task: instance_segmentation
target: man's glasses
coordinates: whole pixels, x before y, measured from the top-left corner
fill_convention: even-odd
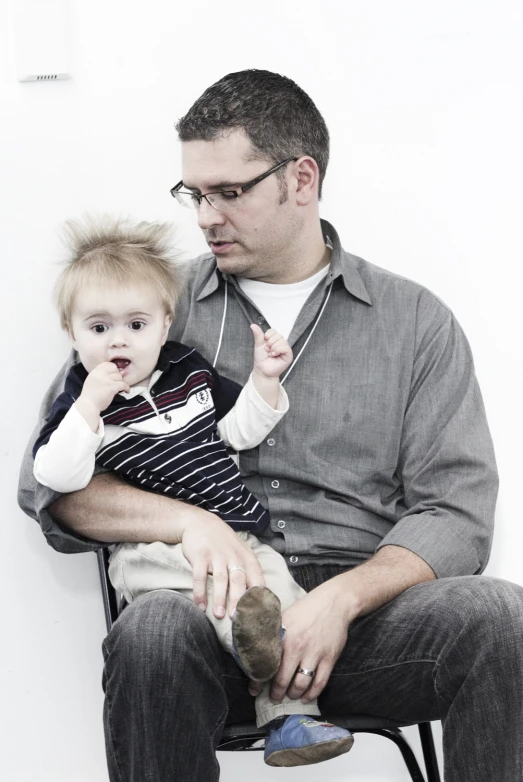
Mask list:
[[[193,192],[181,190],[183,186],[183,181],[181,181],[170,190],[171,195],[175,198],[180,205],[198,210],[200,208],[203,198],[213,208],[221,212],[225,212],[235,207],[238,198],[257,184],[289,163],[289,162],[298,160],[298,158],[289,158],[274,166],[264,173],[234,189],[201,194]]]

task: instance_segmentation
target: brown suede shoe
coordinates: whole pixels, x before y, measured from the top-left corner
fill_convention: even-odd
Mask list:
[[[272,591],[265,587],[256,586],[247,590],[239,600],[232,620],[233,655],[239,666],[251,680],[264,682],[272,679],[279,667],[281,661],[283,632],[281,622],[281,604],[279,599]]]

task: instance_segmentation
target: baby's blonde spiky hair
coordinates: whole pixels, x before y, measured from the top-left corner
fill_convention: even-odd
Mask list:
[[[63,328],[71,332],[71,317],[77,292],[85,285],[123,285],[149,283],[157,290],[167,314],[172,318],[176,301],[183,285],[183,272],[172,244],[172,226],[166,223],[134,222],[126,218],[115,218],[107,215],[86,217],[82,220],[69,220],[64,224],[63,235],[69,250],[69,259],[55,286],[54,295]]]

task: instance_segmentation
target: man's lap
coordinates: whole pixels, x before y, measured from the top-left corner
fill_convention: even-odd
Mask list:
[[[482,576],[465,576],[438,580],[417,585],[369,615],[354,622],[349,629],[348,641],[319,700],[321,712],[332,717],[338,714],[364,714],[409,722],[443,719],[453,696],[452,690],[460,684],[452,678],[461,675],[460,662],[464,655],[464,666],[472,663],[478,643],[499,643],[504,634],[514,635],[514,620],[523,631],[523,588],[505,581]],[[230,688],[231,721],[236,721],[240,705],[245,712],[240,682],[234,680],[235,672],[227,666],[228,695]]]
[[[329,715],[359,713],[413,722],[443,718],[454,688],[460,683],[453,680],[453,667],[457,669],[456,676],[462,675],[462,656],[467,665],[473,657],[480,638],[482,644],[497,643],[504,634],[514,635],[514,623],[523,630],[523,588],[503,581],[482,576],[468,576],[433,581],[417,585],[366,617],[356,620],[349,629],[348,641],[331,675],[329,683],[320,698],[322,712]],[[246,680],[231,656],[209,638],[217,663],[222,671],[223,681],[229,705],[228,722],[254,720],[254,700],[248,693]],[[310,568],[306,574],[293,568],[293,575],[302,586],[309,589],[340,572],[343,568]],[[124,614],[119,621],[126,623],[125,614],[139,608],[140,598]],[[456,651],[456,640],[459,636],[461,647]],[[188,614],[194,608],[188,604]]]

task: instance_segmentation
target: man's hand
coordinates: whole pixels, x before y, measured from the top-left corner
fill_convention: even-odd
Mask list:
[[[280,668],[273,680],[270,696],[273,701],[280,701],[286,692],[293,699],[301,698],[305,703],[318,697],[326,685],[332,670],[346,642],[349,626],[358,617],[365,616],[396,597],[411,586],[435,579],[435,572],[421,557],[407,549],[393,545],[386,545],[366,562],[327,581],[302,598],[283,613],[283,621],[286,631]],[[253,696],[262,691],[258,683],[252,681],[248,688]],[[316,672],[313,678],[296,672],[298,667]]]
[[[270,695],[272,701],[280,701],[286,693],[293,699],[302,698],[302,702],[309,702],[318,697],[328,682],[332,669],[346,643],[349,624],[353,617],[350,606],[350,600],[340,598],[337,582],[333,579],[321,585],[299,600],[284,612],[282,622],[286,629],[283,647],[283,656],[280,668],[273,680]],[[299,667],[316,672],[313,677],[296,672]]]
[[[225,616],[228,595],[229,616],[233,615],[238,601],[247,588],[254,586],[264,586],[265,582],[260,564],[252,550],[225,522],[203,509],[199,515],[188,523],[182,535],[182,547],[184,555],[192,565],[193,573],[194,601],[204,612],[207,607],[207,575],[213,574],[213,613],[218,619]]]
[[[92,430],[96,432],[98,428],[100,413],[109,406],[117,393],[123,391],[128,393],[130,389],[129,385],[124,381],[116,365],[111,362],[105,362],[100,364],[88,374],[81,393],[75,405]]]

